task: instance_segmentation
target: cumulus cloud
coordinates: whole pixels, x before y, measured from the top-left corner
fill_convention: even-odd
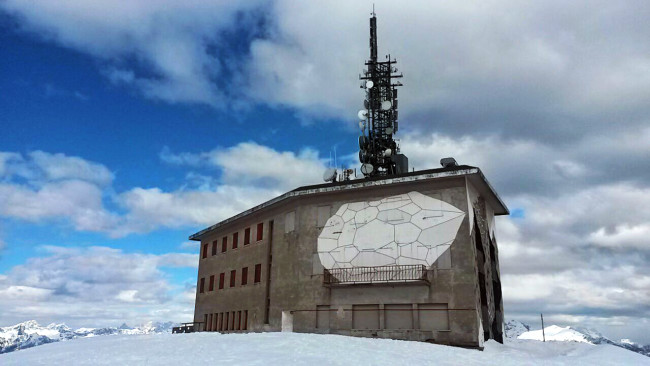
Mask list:
[[[121,250],[105,247],[75,248],[50,246],[44,248],[44,256],[29,258],[25,264],[13,267],[0,281],[0,305],[3,309],[0,320],[4,324],[35,318],[48,322],[69,319],[72,324],[91,326],[114,324],[122,321],[167,320],[186,321],[191,319],[190,301],[185,296],[186,289],[171,284],[162,267],[183,267],[196,268],[198,264],[195,254],[171,253],[159,255],[125,253]]]
[[[219,179],[192,172],[187,174],[185,183],[176,190],[166,191],[156,187],[149,188],[135,187],[119,193],[112,192],[111,185],[114,176],[106,167],[80,158],[38,151],[30,153],[25,157],[19,154],[3,153],[0,167],[5,170],[0,183],[0,216],[16,218],[32,222],[45,220],[70,222],[76,230],[104,232],[113,237],[119,237],[134,233],[148,232],[161,227],[174,228],[193,226],[207,226],[252,207],[300,185],[319,183],[325,164],[316,151],[306,148],[297,153],[277,150],[251,142],[244,142],[228,148],[220,148],[208,152],[175,154],[165,148],[160,154],[161,161],[191,168],[208,166]],[[108,200],[119,208],[115,211],[109,210],[104,203]]]

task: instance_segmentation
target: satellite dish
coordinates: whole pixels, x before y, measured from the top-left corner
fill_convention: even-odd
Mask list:
[[[384,152],[384,157],[388,157],[392,154],[392,150],[389,148],[390,149],[386,149]]]
[[[364,109],[363,109],[359,111],[358,114],[359,119],[364,120],[367,118],[368,114],[368,110]]]
[[[332,182],[335,180],[337,172],[336,169],[332,168],[327,168],[323,175],[323,180],[327,182]]]
[[[394,132],[392,127],[388,127],[385,129],[385,133],[391,135],[389,134],[393,134],[393,132]]]
[[[369,157],[368,153],[364,150],[360,150],[359,153],[359,160],[363,165],[363,163],[367,163],[369,161]]]
[[[374,85],[373,81],[372,80],[368,80],[366,83],[366,88],[369,89],[373,87]]]
[[[383,110],[387,110],[391,109],[392,105],[392,104],[390,100],[386,100],[381,103],[381,109]]]
[[[372,173],[374,169],[373,165],[371,164],[363,164],[361,167],[361,171],[364,175],[368,175]]]

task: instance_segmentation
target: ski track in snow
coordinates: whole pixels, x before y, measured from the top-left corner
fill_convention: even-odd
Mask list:
[[[650,358],[612,345],[597,345],[575,342],[541,342],[529,340],[507,340],[504,345],[489,340],[482,351],[417,342],[349,337],[345,336],[289,333],[257,333],[239,334],[195,333],[189,334],[117,335],[100,337],[80,338],[72,341],[52,343],[37,347],[0,355],[0,364],[4,366],[13,365],[173,365],[196,364],[243,365],[479,365],[572,365],[650,365]]]

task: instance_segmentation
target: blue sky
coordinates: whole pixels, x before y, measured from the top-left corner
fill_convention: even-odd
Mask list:
[[[189,321],[192,313],[198,249],[186,240],[189,234],[302,184],[318,183],[334,149],[340,165],[356,166],[357,111],[364,100],[357,79],[367,55],[367,20],[371,2],[332,2],[252,1],[243,3],[162,1],[125,3],[73,1],[64,3],[0,1],[0,286],[0,326],[34,318],[42,322],[65,321],[74,326],[108,325],[153,320]],[[401,148],[416,169],[436,168],[441,157],[453,156],[461,163],[480,167],[514,214],[497,220],[506,317],[535,322],[540,311],[554,324],[594,326],[613,336],[650,342],[645,330],[650,322],[650,253],[647,240],[650,229],[649,143],[650,47],[647,19],[650,9],[644,2],[603,3],[553,1],[527,5],[497,0],[487,8],[479,3],[410,2],[402,6],[379,0],[379,53],[396,55],[405,86],[400,91]],[[94,271],[78,263],[87,256],[95,258]]]

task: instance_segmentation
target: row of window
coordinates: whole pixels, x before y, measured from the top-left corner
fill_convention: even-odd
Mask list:
[[[244,230],[244,240],[243,245],[247,245],[250,244],[251,236],[251,228],[249,227]],[[256,240],[259,241],[263,240],[263,223],[258,223],[257,226],[256,236]],[[238,246],[239,236],[239,232],[232,233],[232,249],[236,249]],[[221,253],[226,252],[228,247],[228,236],[224,236],[221,241]],[[214,240],[212,243],[212,247],[211,254],[212,256],[216,255],[219,250],[218,245],[218,240]],[[204,243],[202,250],[202,258],[204,259],[208,257],[209,243]]]
[[[247,330],[248,310],[244,310],[242,311],[238,311],[204,314],[204,322],[203,331],[224,331],[243,330]]]
[[[259,283],[261,280],[261,264],[256,264],[254,268],[254,283]],[[241,285],[248,285],[248,267],[243,267],[241,270]],[[229,287],[236,287],[236,270],[231,270],[229,280]],[[218,281],[218,289],[224,289],[225,285],[225,277],[226,273],[224,272],[219,274]],[[209,282],[208,291],[215,291],[215,275],[211,275],[209,278]],[[205,286],[206,278],[204,277],[200,279],[199,288],[199,293],[205,293]]]

